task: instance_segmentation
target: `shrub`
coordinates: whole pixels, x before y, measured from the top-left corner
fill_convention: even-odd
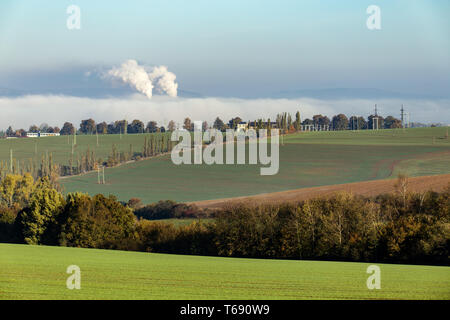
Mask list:
[[[65,202],[62,196],[57,190],[52,187],[48,178],[41,178],[36,187],[29,201],[29,206],[24,209],[20,212],[18,217],[21,228],[23,240],[28,244],[55,244],[55,234],[57,226],[57,219]]]
[[[97,195],[92,198],[88,195],[80,193],[72,193],[67,196],[66,205],[63,210],[61,218],[61,225],[60,244],[66,246],[98,248],[115,249],[127,249],[130,245],[130,241],[134,236],[134,229],[135,219],[130,208],[124,206],[113,196],[106,197],[102,195]]]
[[[178,204],[174,201],[170,200],[166,200],[164,201],[159,201],[156,203],[151,204],[135,209],[134,213],[136,217],[145,219],[150,220],[156,220],[176,218],[202,218],[206,216],[200,209],[195,206],[182,203]]]
[[[11,242],[11,243],[20,241],[20,235],[18,232],[18,228],[16,228],[15,221],[18,214],[13,209],[5,207],[0,207],[0,242]]]

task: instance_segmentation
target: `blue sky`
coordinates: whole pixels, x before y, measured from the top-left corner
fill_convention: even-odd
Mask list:
[[[406,93],[418,93],[436,96],[449,96],[450,76],[450,1],[381,0],[359,1],[320,1],[316,0],[296,1],[280,0],[276,1],[252,0],[203,1],[154,0],[150,1],[24,0],[1,0],[0,7],[0,87],[39,91],[64,89],[69,87],[108,86],[100,80],[91,83],[85,79],[84,72],[117,65],[130,58],[148,65],[165,65],[176,74],[180,89],[210,96],[241,97],[260,97],[283,91],[331,88],[373,88]],[[66,8],[73,3],[81,8],[81,30],[67,30],[66,25]],[[366,8],[373,3],[381,8],[381,30],[368,30],[366,26]]]

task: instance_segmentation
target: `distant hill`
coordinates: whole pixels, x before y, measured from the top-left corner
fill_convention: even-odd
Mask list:
[[[327,88],[325,89],[304,89],[298,90],[282,91],[261,96],[248,96],[242,97],[238,95],[232,97],[245,99],[256,98],[288,99],[311,98],[324,100],[339,99],[438,99],[442,98],[447,99],[450,97],[440,97],[431,95],[416,93],[403,93],[392,91],[373,88]],[[44,88],[36,90],[8,88],[0,87],[0,97],[16,97],[26,95],[50,94],[57,95],[63,95],[79,97],[102,98],[117,97],[121,97],[137,93],[137,92],[128,86],[112,87],[97,83],[93,83],[82,87],[48,88]],[[186,98],[203,98],[207,96],[197,92],[178,89],[178,96]],[[153,95],[159,95],[155,89]],[[221,96],[225,98],[231,96]]]
[[[200,98],[205,97],[201,94],[196,92],[182,90],[178,90],[178,95],[179,97],[192,98]]]
[[[20,96],[26,94],[24,91],[22,91],[14,89],[4,88],[0,87],[0,97],[4,96],[9,97],[13,97]]]
[[[134,90],[126,86],[114,88],[106,87],[77,87],[57,89],[27,90],[20,90],[0,87],[0,97],[17,97],[27,95],[51,95],[49,94],[58,95],[63,95],[79,97],[101,98],[116,97],[120,97],[137,93]],[[178,90],[178,97],[195,98],[200,98],[204,96],[199,93],[190,91]],[[158,93],[154,91],[154,95],[158,95]]]
[[[405,98],[416,99],[434,99],[437,97],[429,95],[423,94],[402,93],[379,89],[373,88],[328,88],[326,89],[311,89],[288,91],[281,91],[270,96],[273,98],[285,98],[289,99],[296,98],[304,98],[327,99],[369,99],[392,98],[407,99]]]

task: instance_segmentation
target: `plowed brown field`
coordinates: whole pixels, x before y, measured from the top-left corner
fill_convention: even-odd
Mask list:
[[[279,192],[259,194],[260,195],[211,200],[191,202],[201,208],[221,208],[231,204],[246,203],[250,202],[255,203],[269,203],[292,202],[300,201],[318,197],[325,197],[330,196],[338,192],[344,191],[359,195],[370,196],[393,192],[396,179],[368,181],[354,183],[333,185],[308,188],[304,188]],[[422,192],[430,190],[437,191],[441,191],[450,184],[450,174],[442,175],[415,177],[407,179],[409,180],[408,190],[415,192]]]

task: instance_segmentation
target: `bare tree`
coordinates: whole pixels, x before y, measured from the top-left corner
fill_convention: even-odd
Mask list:
[[[406,206],[406,202],[408,195],[409,180],[407,175],[405,174],[400,173],[398,176],[397,181],[394,186],[396,192],[402,197],[403,201],[403,205]]]
[[[202,130],[205,131],[208,129],[208,124],[205,120],[202,124]]]
[[[170,120],[168,124],[168,131],[171,131],[172,132],[176,130],[176,125],[174,121],[172,120]]]
[[[190,131],[192,127],[192,123],[190,118],[188,116],[186,119],[185,117],[183,128],[189,131]]]

